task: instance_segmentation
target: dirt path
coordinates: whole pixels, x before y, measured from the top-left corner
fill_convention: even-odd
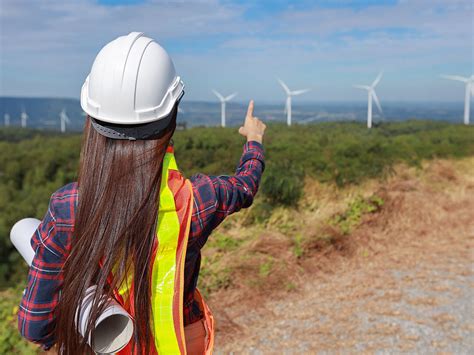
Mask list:
[[[221,322],[217,340],[217,353],[332,353],[336,352],[349,353],[369,352],[386,353],[474,353],[474,253],[474,188],[473,173],[458,175],[449,164],[438,163],[430,167],[431,173],[422,177],[398,177],[385,185],[386,203],[382,212],[364,221],[361,227],[350,237],[353,249],[352,256],[329,256],[329,263],[316,256],[309,263],[332,265],[330,269],[305,275],[298,290],[290,293],[277,300],[255,305],[244,313],[241,305],[227,305],[227,319],[217,319]]]

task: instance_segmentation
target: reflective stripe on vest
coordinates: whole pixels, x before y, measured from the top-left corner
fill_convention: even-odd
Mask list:
[[[168,185],[170,170],[177,170],[176,162],[172,153],[166,153],[163,162],[163,172],[160,191],[160,197],[157,230],[158,246],[156,250],[152,269],[151,298],[153,326],[155,346],[160,354],[185,354],[186,350],[183,324],[183,303],[184,265],[187,242],[187,234],[182,231],[173,193]],[[187,209],[188,220],[191,216],[192,200],[192,193],[190,193]],[[184,229],[189,229],[189,221],[186,221]]]
[[[163,162],[163,169],[160,189],[156,247],[153,252],[153,260],[151,282],[152,329],[154,337],[154,349],[144,353],[175,354],[186,354],[186,346],[184,332],[183,307],[185,258],[190,226],[193,201],[192,185],[189,180],[185,180],[178,170],[172,148],[168,147]],[[204,315],[207,338],[205,354],[211,354],[214,341],[214,320],[212,314],[196,288],[195,298]],[[115,292],[116,297],[137,321],[140,321],[140,316],[135,314],[133,303],[133,280],[128,278],[129,282],[123,282],[119,289]],[[132,348],[130,344],[118,354],[130,354]]]

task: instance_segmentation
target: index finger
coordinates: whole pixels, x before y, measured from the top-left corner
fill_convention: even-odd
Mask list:
[[[253,117],[254,102],[252,99],[249,103],[248,109],[247,112],[247,116],[245,117]]]

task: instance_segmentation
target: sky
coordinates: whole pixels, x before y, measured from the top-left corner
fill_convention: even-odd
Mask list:
[[[353,88],[352,84],[370,84],[383,69],[384,75],[376,90],[381,101],[462,101],[464,97],[464,83],[441,79],[439,74],[474,75],[474,16],[472,0],[315,0],[311,1],[255,0],[232,1],[226,0],[0,0],[0,96],[61,97],[79,98],[81,87],[99,50],[109,41],[133,31],[143,32],[153,38],[167,50],[186,86],[185,100],[217,100],[210,90],[215,89],[225,95],[238,91],[237,101],[252,99],[268,102],[284,101],[285,94],[277,82],[277,77],[286,82],[290,89],[312,89],[294,101],[366,101],[366,92]]]

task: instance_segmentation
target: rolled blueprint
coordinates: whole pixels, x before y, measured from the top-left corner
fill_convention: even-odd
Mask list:
[[[120,305],[114,298],[107,299],[102,300],[107,302],[107,306],[97,319],[95,324],[95,328],[88,340],[87,338],[88,343],[96,353],[105,354],[109,354],[117,352],[124,348],[129,342],[133,334],[133,321],[131,317]],[[17,222],[12,228],[10,234],[10,238],[12,243],[30,267],[33,260],[35,253],[31,245],[31,239],[41,222],[37,219],[33,218],[26,218]],[[91,309],[94,294],[96,291],[96,286],[91,286],[86,291],[85,297],[82,302],[81,313],[79,317],[79,323],[77,326],[79,333],[84,336]]]
[[[17,222],[12,228],[10,234],[10,238],[12,243],[29,266],[31,266],[35,253],[31,245],[31,239],[33,235],[41,222],[37,219],[33,218],[26,218]]]

